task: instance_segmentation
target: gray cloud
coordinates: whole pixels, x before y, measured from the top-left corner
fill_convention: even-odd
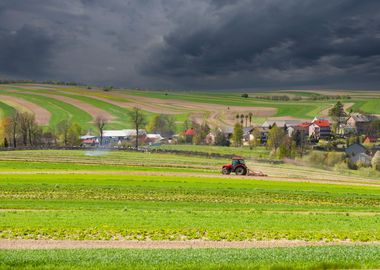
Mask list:
[[[20,29],[12,31],[0,29],[0,73],[3,72],[18,77],[29,76],[35,78],[43,76],[49,72],[50,60],[52,50],[55,44],[54,39],[45,33],[43,29],[29,26],[24,26]]]
[[[0,3],[0,74],[17,77],[26,76],[34,79],[45,78],[69,80],[91,83],[153,88],[206,89],[307,88],[315,87],[328,88],[359,88],[378,89],[380,65],[380,2],[368,0],[359,1],[355,0],[323,1],[311,0],[242,0],[238,1],[222,0],[138,0],[132,1],[117,0],[103,1],[99,0],[37,1],[5,0]]]

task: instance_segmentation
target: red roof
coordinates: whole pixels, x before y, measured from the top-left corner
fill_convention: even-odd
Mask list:
[[[192,128],[191,128],[187,130],[186,129],[185,134],[187,136],[194,136],[195,134],[195,130]]]
[[[377,138],[373,136],[366,136],[365,140],[363,141],[373,142],[377,142]]]
[[[306,128],[308,127],[313,123],[309,122],[305,122],[297,125],[299,126],[297,127]]]
[[[312,123],[320,127],[328,127],[330,126],[330,122],[327,120],[317,120]]]
[[[86,139],[81,141],[83,142],[81,143],[90,144],[95,143],[95,139]]]

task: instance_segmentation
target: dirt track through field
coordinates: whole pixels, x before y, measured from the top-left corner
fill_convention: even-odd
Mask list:
[[[311,246],[357,245],[379,245],[380,242],[353,242],[347,241],[321,242],[310,242],[298,240],[279,240],[257,241],[212,241],[200,240],[178,241],[116,241],[82,240],[0,240],[0,249],[68,249],[91,248],[119,248],[142,249],[171,249],[200,248],[263,248],[286,247]]]
[[[23,108],[27,111],[29,111],[35,115],[36,121],[39,125],[48,125],[51,117],[51,113],[47,110],[46,109],[24,99],[11,96],[4,95],[0,95],[0,100],[6,103],[9,103],[12,107],[12,104],[21,108]]]

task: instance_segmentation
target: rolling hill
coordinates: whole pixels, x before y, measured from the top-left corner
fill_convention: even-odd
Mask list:
[[[376,92],[344,91],[302,91],[286,90],[274,92],[248,93],[248,98],[241,97],[241,93],[212,92],[148,91],[139,90],[115,89],[106,92],[101,88],[93,88],[82,86],[65,86],[42,84],[11,84],[7,85],[0,85],[0,118],[12,114],[15,110],[28,111],[34,113],[39,124],[43,126],[53,126],[63,119],[71,119],[79,124],[84,128],[92,128],[95,117],[101,115],[109,120],[108,128],[131,128],[127,113],[132,107],[137,106],[143,110],[149,119],[158,114],[169,114],[174,116],[178,124],[178,130],[182,128],[184,120],[189,119],[199,122],[207,121],[211,127],[233,125],[236,120],[236,115],[252,113],[254,123],[259,124],[269,118],[274,119],[288,118],[293,119],[310,119],[317,115],[326,116],[330,107],[336,102],[336,95],[346,97],[341,99],[347,109],[361,110],[369,113],[378,114],[380,110],[380,93]],[[271,100],[272,97],[288,96],[289,100]]]

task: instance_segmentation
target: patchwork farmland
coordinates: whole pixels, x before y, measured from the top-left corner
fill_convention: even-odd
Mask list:
[[[241,113],[253,113],[253,123],[260,124],[267,119],[310,119],[317,115],[326,117],[328,110],[335,104],[335,100],[316,100],[309,99],[311,95],[330,95],[329,91],[286,91],[276,92],[275,95],[285,95],[291,98],[287,101],[275,100],[266,100],[258,97],[268,96],[274,93],[258,93],[250,94],[248,98],[242,98],[240,93],[206,92],[166,92],[116,89],[105,91],[101,88],[91,88],[75,86],[63,86],[39,84],[13,84],[11,85],[0,85],[0,115],[5,116],[9,115],[15,110],[28,111],[34,113],[39,124],[45,126],[54,126],[61,120],[70,119],[79,124],[85,129],[91,128],[96,117],[100,115],[109,120],[108,128],[120,129],[131,127],[131,123],[126,114],[132,107],[137,106],[149,117],[162,113],[173,115],[177,122],[178,132],[182,127],[182,123],[188,118],[200,123],[206,120],[213,127],[232,126],[235,122],[235,115]],[[357,92],[343,91],[334,93],[334,95],[348,96],[351,98],[342,100],[347,110],[351,108],[374,114],[379,114],[378,106],[380,95],[376,92]],[[292,98],[301,97],[300,101]]]

